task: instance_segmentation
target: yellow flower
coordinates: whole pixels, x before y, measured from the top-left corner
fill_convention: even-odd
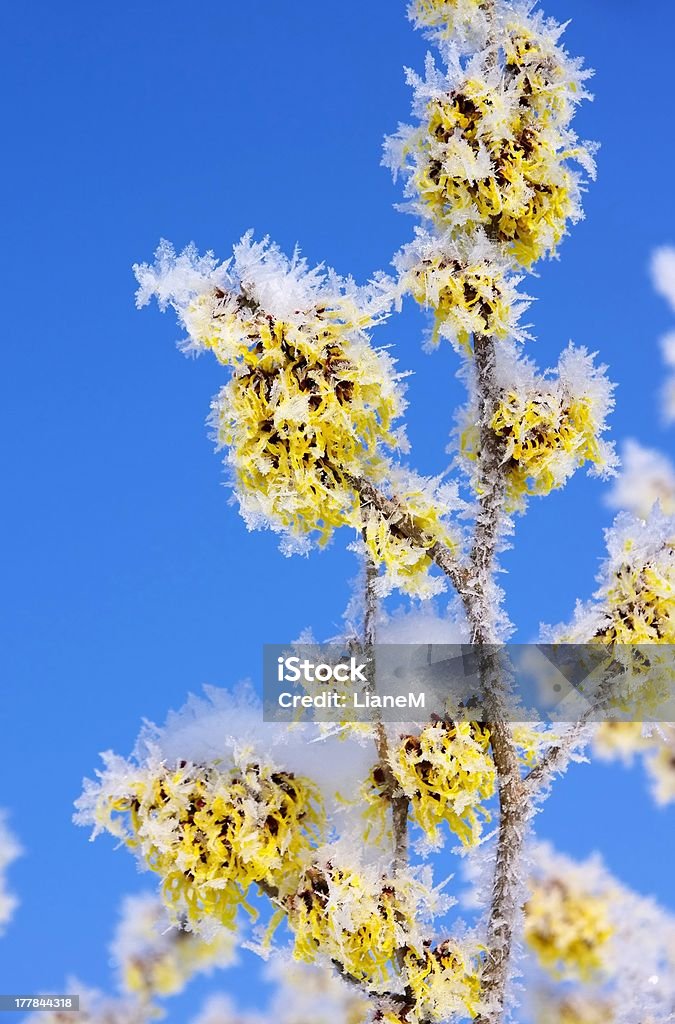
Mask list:
[[[178,932],[173,948],[165,951],[153,958],[130,960],[123,965],[122,982],[125,990],[147,1000],[155,996],[169,996],[181,992],[190,979],[198,972],[222,965],[223,959],[223,943],[221,939],[206,941],[200,939],[192,933]]]
[[[514,507],[521,507],[524,495],[546,495],[563,485],[569,472],[570,462],[577,468],[589,462],[598,467],[604,466],[604,456],[597,437],[598,426],[594,419],[591,400],[583,398],[566,402],[563,395],[545,393],[533,399],[523,400],[516,392],[509,392],[498,405],[491,422],[492,431],[504,441],[509,496]]]
[[[404,929],[414,923],[405,883],[385,879],[374,885],[356,870],[329,864],[307,870],[297,891],[285,899],[289,925],[294,934],[294,957],[311,963],[320,956],[338,963],[342,971],[354,979],[376,985],[384,985],[395,966],[396,954],[404,943]]]
[[[661,559],[644,561],[634,559],[628,546],[625,561],[614,570],[606,592],[607,622],[596,632],[594,640],[606,643],[629,644],[673,644],[675,640],[675,536],[670,543],[664,546]]]
[[[613,683],[624,684],[624,694],[633,713],[632,720],[669,721],[668,707],[672,704],[672,668],[667,648],[675,642],[675,517],[664,516],[656,505],[646,520],[624,513],[620,514],[606,536],[609,554],[600,576],[601,586],[594,595],[594,601],[578,605],[573,624],[559,626],[552,634],[557,642],[583,644],[594,642],[607,646]],[[626,677],[622,680],[616,675],[617,666],[626,669]]]
[[[485,8],[485,0],[413,0],[409,7],[409,16],[417,28],[441,29],[443,35],[451,35],[457,31],[469,29],[479,12]]]
[[[307,869],[298,891],[285,900],[289,925],[294,935],[294,957],[312,963],[318,958],[331,960],[350,980],[365,983],[373,992],[386,991],[394,978],[401,972],[412,1003],[406,1009],[405,1019],[411,1024],[424,1020],[441,1020],[456,1012],[474,1013],[480,992],[480,961],[477,953],[463,949],[458,943],[447,941],[432,949],[430,941],[418,942],[415,930],[415,904],[423,894],[421,886],[410,879],[368,877],[361,870],[336,866],[332,861]]]
[[[324,819],[318,794],[312,782],[253,763],[230,771],[181,762],[174,770],[162,765],[156,773],[130,778],[124,796],[101,793],[96,811],[96,821],[138,851],[148,867],[161,877],[163,897],[175,921],[184,918],[196,928],[208,919],[234,929],[239,905],[252,912],[245,899],[252,884],[267,892],[286,894],[296,886],[305,858],[318,842]]]
[[[530,897],[525,906],[525,940],[536,955],[541,965],[557,978],[574,978],[588,982],[604,968],[608,944],[614,930],[609,918],[608,900],[556,878],[545,880],[532,883]]]
[[[421,951],[411,948],[407,949],[403,960],[405,981],[415,1000],[415,1019],[438,1021],[446,1020],[455,1014],[463,1016],[467,1014],[472,1018],[477,1015],[481,991],[481,965],[477,956],[468,954],[460,945],[451,941],[446,941],[434,948],[427,942]]]
[[[436,584],[444,581],[428,577],[428,570],[432,564],[431,549],[439,542],[455,553],[458,548],[458,540],[444,520],[439,503],[434,502],[425,481],[416,478],[414,474],[406,474],[398,480],[393,501],[401,515],[415,531],[419,543],[414,544],[405,538],[395,524],[389,521],[371,507],[361,512],[363,528],[363,538],[371,558],[386,570],[386,583],[414,596],[426,597],[436,592]]]
[[[406,736],[391,756],[391,768],[400,788],[410,799],[412,816],[431,841],[438,841],[438,827],[445,822],[466,846],[476,845],[481,833],[481,818],[489,820],[489,814],[481,804],[493,796],[495,788],[495,769],[490,753],[489,732],[478,723],[436,720],[419,734]]]
[[[535,764],[543,749],[554,744],[560,737],[553,731],[541,731],[528,723],[514,723],[511,727],[513,739],[518,749],[519,757],[523,765],[529,768]]]
[[[518,360],[511,343],[504,348],[505,367],[498,365],[498,374],[517,380],[516,384],[502,390],[489,424],[498,442],[506,483],[508,509],[522,511],[530,495],[545,495],[563,486],[578,468],[587,465],[591,475],[605,477],[612,474],[617,461],[613,446],[602,437],[607,429],[606,419],[613,406],[613,386],[608,380],[603,366],[598,367],[585,349],[570,345],[563,353],[554,372],[539,373],[528,360]],[[461,451],[468,460],[476,461],[480,446],[480,433],[474,406],[469,406],[465,413],[465,428],[461,435]]]
[[[319,268],[310,270],[297,252],[290,261],[267,239],[255,244],[249,233],[234,250],[234,260],[219,266],[211,255],[200,258],[192,246],[178,256],[167,242],[158,247],[155,264],[136,266],[139,306],[156,296],[162,309],[171,303],[188,333],[187,351],[211,351],[231,376],[212,404],[211,420],[218,445],[227,450],[226,460],[243,516],[250,528],[272,528],[284,536],[282,548],[307,550],[313,539],[325,545],[339,527],[348,526],[364,537],[372,555],[407,591],[425,594],[436,585],[427,583],[428,547],[450,540],[441,520],[447,510],[409,473],[398,492],[391,481],[402,477],[402,469],[392,463],[393,454],[408,446],[401,427],[396,425],[405,406],[395,365],[386,352],[373,349],[366,331],[381,321],[393,299],[393,286],[380,279],[364,289]],[[363,498],[364,485],[383,487],[390,499],[405,503],[404,513],[422,540],[422,549],[408,542]]]
[[[495,117],[495,88],[476,80],[467,80],[462,88],[446,99],[439,98],[429,102],[427,121],[417,143],[421,157],[414,179],[415,187],[430,215],[440,225],[452,223],[458,210],[465,210],[473,223],[481,225],[489,236],[508,248],[516,262],[527,268],[542,256],[553,254],[566,231],[567,223],[576,216],[576,185],[564,162],[576,154],[573,150],[557,149],[537,118],[525,116],[534,99],[523,91],[524,108],[516,110],[507,125],[493,137],[487,125]],[[470,174],[460,171],[462,157],[475,160],[475,169]]]
[[[167,996],[181,992],[195,974],[226,966],[232,962],[234,950],[234,938],[230,932],[221,932],[214,938],[205,940],[181,927],[171,926],[161,900],[153,895],[128,897],[124,903],[122,919],[118,928],[112,948],[113,956],[119,967],[121,986],[125,992],[139,996],[144,1002],[151,1002],[157,996]]]
[[[403,128],[387,144],[388,160],[395,172],[403,168],[407,179],[407,190],[421,214],[459,241],[484,236],[513,263],[529,269],[540,257],[553,255],[571,223],[581,219],[581,174],[572,165],[576,163],[591,176],[595,174],[591,148],[581,145],[569,127],[576,105],[587,96],[582,86],[587,73],[556,44],[560,32],[535,17],[519,23],[490,25],[486,4],[453,4],[413,4],[412,15],[418,24],[441,32],[457,31],[462,45],[473,40],[480,55],[471,64],[465,78],[454,62],[444,77],[430,62],[425,82],[412,76],[415,93],[414,108],[420,119],[418,127]],[[491,32],[493,45],[485,47]]]
[[[142,1001],[150,1002],[157,996],[171,995],[181,991],[196,974],[227,966],[234,960],[235,940],[231,933],[221,931],[213,938],[205,940],[181,927],[172,927],[161,899],[156,895],[129,896],[124,902],[122,917],[111,950],[119,970],[121,986],[124,991],[139,996]]]
[[[365,475],[371,480],[381,480],[386,468],[380,448],[396,449],[399,439],[390,428],[400,409],[395,391],[388,382],[382,358],[368,346],[351,343],[345,322],[338,310],[316,310],[312,318],[299,326],[259,315],[243,323],[250,344],[241,345],[233,361],[234,373],[214,404],[212,420],[219,444],[228,448],[228,460],[233,468],[242,507],[255,521],[257,515],[298,537],[316,532],[324,544],[338,527],[356,523],[359,503],[351,477]],[[220,333],[204,342],[220,358],[230,358],[231,346],[222,344]]]
[[[409,272],[410,291],[419,304],[433,308],[435,316],[432,344],[438,345],[441,333],[451,332],[461,349],[470,353],[472,335],[477,334],[503,339],[513,333],[513,317],[512,313],[513,291],[506,283],[502,273],[486,264],[463,266],[459,260],[448,260],[441,256],[423,260]]]

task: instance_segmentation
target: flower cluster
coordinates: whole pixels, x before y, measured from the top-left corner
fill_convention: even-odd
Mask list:
[[[384,597],[394,588],[420,598],[429,598],[445,589],[445,579],[441,576],[430,576],[428,571],[432,563],[431,550],[439,542],[456,554],[459,548],[459,531],[449,523],[449,511],[461,506],[452,488],[444,487],[436,480],[427,480],[412,472],[400,470],[394,473],[383,491],[391,496],[398,520],[386,517],[370,505],[363,505],[361,509],[362,533],[364,543],[375,564],[384,568],[384,574],[378,580],[376,586],[378,596]],[[402,521],[415,530],[415,542],[410,541],[401,527]]]
[[[365,330],[380,322],[390,302],[389,290],[382,280],[363,290],[329,272],[309,269],[297,253],[290,261],[266,240],[254,244],[249,234],[235,247],[233,260],[219,266],[211,255],[200,257],[191,246],[178,256],[167,242],[158,247],[155,265],[136,266],[139,306],[156,296],[162,308],[171,303],[188,333],[186,351],[211,351],[231,371],[229,380],[212,402],[211,423],[218,446],[224,449],[241,512],[250,528],[271,528],[283,535],[282,550],[306,550],[313,538],[325,545],[340,526],[352,527],[364,538],[372,557],[385,566],[388,584],[424,596],[434,588],[427,579],[428,549],[439,541],[449,546],[456,543],[444,518],[451,510],[390,460],[408,447],[402,428],[395,426],[405,407],[399,377],[388,353],[372,348]],[[423,543],[421,548],[398,536],[380,510],[363,504],[363,481],[383,487],[403,507]],[[402,493],[391,488],[399,474]]]
[[[248,234],[236,248],[233,262],[219,266],[189,249],[177,257],[167,242],[159,248],[155,265],[137,267],[139,305],[155,294],[162,305],[172,303],[189,335],[188,349],[213,352],[220,363],[232,369],[231,379],[213,403],[212,421],[219,444],[226,447],[242,511],[250,525],[269,525],[298,539],[316,532],[324,543],[338,526],[354,523],[359,504],[353,480],[364,475],[371,479],[381,478],[386,465],[382,450],[395,450],[403,441],[391,426],[404,407],[391,359],[371,347],[364,331],[381,317],[384,306],[373,291],[367,297],[348,282],[310,270],[297,254],[289,261],[269,242],[254,243]]]
[[[289,925],[294,935],[294,954],[298,959],[311,963],[319,958],[337,962],[344,973],[359,981],[379,985],[385,984],[395,963],[396,953],[405,945],[407,932],[414,924],[414,902],[400,882],[387,878],[373,879],[364,871],[344,865],[340,866],[329,861],[313,866],[306,871],[297,889],[286,901]]]
[[[562,28],[537,16],[493,17],[492,45],[476,55],[466,66],[450,53],[448,73],[442,74],[430,60],[425,81],[410,75],[415,94],[414,109],[419,119],[418,126],[402,128],[387,144],[387,159],[394,170],[403,170],[416,209],[440,230],[449,229],[459,238],[483,231],[516,264],[528,268],[544,255],[553,255],[569,224],[581,218],[580,194],[582,179],[570,161],[575,161],[592,177],[595,168],[590,147],[582,146],[569,126],[577,104],[587,96],[583,84],[588,75],[558,44]],[[443,20],[444,9],[451,14],[454,4],[420,4],[417,22],[430,25]],[[494,57],[499,50],[504,54],[501,61]]]
[[[222,931],[209,941],[204,941],[192,932],[171,925],[162,902],[153,894],[127,897],[122,908],[122,916],[111,950],[119,971],[121,989],[143,1001],[150,1001],[157,997],[168,996],[181,992],[194,975],[229,965],[233,960],[234,947],[232,933]]]
[[[410,801],[412,817],[431,843],[439,843],[439,828],[444,822],[466,847],[475,845],[481,836],[482,820],[489,820],[489,814],[483,804],[493,796],[495,789],[495,768],[490,753],[489,732],[477,722],[455,722],[437,719],[417,734],[403,737],[390,754],[390,768],[397,785]],[[375,768],[363,793],[371,809],[382,816],[385,812],[385,779],[381,769]]]
[[[411,1003],[406,1012],[406,1021],[443,1020],[452,1012],[474,1013],[480,991],[480,957],[472,945],[448,941],[434,947],[430,940],[422,938],[419,931],[420,908],[432,906],[433,893],[410,873],[391,877],[371,866],[340,862],[332,855],[307,870],[298,891],[285,900],[289,925],[294,935],[294,957],[309,963],[331,961],[345,977],[369,986],[373,992],[389,993],[400,970]]]
[[[566,983],[552,991],[543,1002],[549,1013],[540,1015],[543,1021],[560,1024],[564,1021],[594,1024],[599,1019],[616,1024],[631,1024],[635,1021],[665,1022],[671,1018],[675,997],[675,920],[652,900],[627,889],[608,872],[597,856],[583,862],[575,862],[557,853],[547,844],[539,844],[530,852],[533,871],[530,883],[531,897],[525,907],[525,939],[548,977]],[[599,1007],[604,1008],[604,1016],[599,1016]]]
[[[576,887],[568,879],[552,877],[532,884],[530,895],[525,907],[525,926],[524,933],[526,942],[535,953],[540,963],[555,977],[589,980],[602,969],[608,942],[613,932],[608,913],[607,899]]]
[[[487,20],[485,12],[488,5],[484,0],[412,0],[409,6],[409,16],[415,27],[425,30],[444,39],[452,36],[457,41],[473,42],[474,46],[484,36],[487,28]]]
[[[590,463],[591,475],[606,476],[613,474],[616,458],[612,445],[602,439],[602,435],[607,429],[606,418],[613,405],[613,386],[605,376],[605,366],[596,367],[586,349],[570,346],[563,352],[556,370],[539,374],[527,359],[509,361],[510,352],[505,349],[500,358],[501,393],[489,425],[499,442],[505,473],[508,499],[511,508],[522,511],[528,496],[549,494],[552,490],[561,488],[578,468]],[[477,460],[481,442],[472,404],[465,414],[467,422],[461,437],[462,452],[470,460]]]
[[[467,1014],[472,1018],[477,1015],[481,992],[481,962],[478,953],[464,948],[452,941],[445,941],[434,947],[428,942],[424,943],[422,951],[407,949],[403,960],[406,983],[414,997],[419,1016],[424,1020],[444,1021],[455,1015],[463,1017]]]
[[[477,238],[466,254],[448,234],[438,237],[419,229],[415,240],[400,251],[395,260],[402,292],[409,292],[420,305],[434,312],[434,324],[430,344],[434,348],[443,337],[449,339],[462,354],[470,354],[473,335],[487,335],[502,341],[509,337],[524,340],[528,335],[518,326],[520,317],[529,304],[529,297],[518,294],[517,288],[520,278],[510,273],[508,263],[500,258],[484,236]]]
[[[214,933],[214,924],[234,929],[240,905],[253,914],[246,896],[253,885],[276,896],[294,889],[307,857],[320,837],[324,818],[318,793],[311,782],[257,763],[243,763],[231,767],[182,761],[172,764],[151,760],[136,769],[110,754],[99,786],[89,790],[83,803],[82,821],[93,820],[97,827],[121,838],[161,880],[163,897],[173,920],[198,931]]]
[[[665,516],[656,507],[646,521],[624,513],[618,516],[612,528],[606,532],[608,556],[598,579],[601,584],[593,602],[579,605],[572,626],[558,627],[553,638],[578,643],[593,641],[619,645],[637,645],[672,644],[675,640],[675,518]]]
[[[250,517],[276,523],[296,537],[315,530],[324,544],[338,526],[353,525],[358,513],[358,497],[351,479],[365,475],[378,481],[386,468],[379,451],[382,445],[394,449],[398,440],[389,430],[396,411],[395,395],[387,392],[383,370],[384,356],[365,346],[358,346],[345,335],[345,323],[339,310],[318,310],[310,323],[298,326],[269,321],[265,314],[250,329],[257,340],[213,404],[212,422],[219,445],[227,448],[236,473],[241,502]]]

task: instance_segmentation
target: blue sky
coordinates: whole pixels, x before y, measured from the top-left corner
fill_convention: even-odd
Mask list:
[[[27,852],[11,876],[23,904],[0,948],[0,991],[58,988],[69,973],[105,987],[110,979],[106,948],[120,895],[152,884],[104,839],[89,847],[86,833],[70,825],[71,804],[105,748],[129,752],[143,717],[159,720],[205,682],[225,685],[259,670],[261,642],[286,641],[308,625],[327,636],[340,620],[355,564],[340,542],[312,561],[282,559],[271,536],[248,534],[229,502],[203,423],[223,373],[210,361],[187,362],[175,350],[175,321],[133,306],[132,262],[149,258],[161,236],[224,254],[249,226],[359,279],[384,266],[412,231],[412,221],[392,209],[400,195],[380,163],[381,137],[409,114],[402,65],[421,66],[426,46],[408,25],[400,0],[232,4],[226,0],[52,4],[31,0],[4,6],[0,70],[5,157],[2,164],[5,368],[2,377],[3,572],[0,719],[4,758],[0,797]],[[675,11],[668,0],[655,0],[640,18],[630,0],[548,0],[547,12],[571,23],[567,45],[597,69],[595,102],[579,114],[579,133],[600,140],[599,179],[586,198],[587,218],[563,245],[561,262],[546,264],[528,289],[539,298],[531,313],[538,339],[532,353],[547,366],[569,339],[600,351],[620,385],[612,432],[672,451],[673,437],[660,426],[656,395],[662,372],[656,341],[674,319],[650,287],[646,268],[652,247],[675,239],[671,50]],[[602,846],[610,865],[626,882],[659,895],[675,911],[675,887],[669,865],[675,812],[654,812],[639,772],[575,768],[540,819],[541,831],[574,856]],[[518,525],[515,551],[505,557],[510,610],[523,641],[532,638],[539,622],[568,617],[576,597],[590,595],[610,515],[602,503],[603,485],[579,476],[561,493],[536,503]],[[409,309],[383,329],[380,340],[394,343],[402,368],[412,369],[410,429],[415,463],[424,472],[441,470],[458,391],[453,353],[421,354],[422,316]]]

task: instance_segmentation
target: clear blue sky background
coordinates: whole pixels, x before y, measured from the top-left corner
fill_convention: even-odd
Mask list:
[[[339,543],[312,561],[282,559],[271,536],[249,535],[228,500],[203,422],[223,375],[211,361],[186,362],[175,350],[176,322],[153,311],[134,311],[131,263],[150,257],[160,236],[225,253],[249,226],[360,278],[386,265],[413,225],[391,207],[400,196],[379,164],[381,137],[409,114],[402,65],[421,67],[426,46],[405,21],[403,0],[249,1],[66,3],[28,0],[5,5],[0,20],[2,131],[3,332],[2,417],[3,539],[0,799],[27,851],[10,876],[23,904],[0,948],[0,991],[59,989],[68,973],[105,988],[110,980],[106,949],[120,895],[152,884],[105,838],[90,847],[85,832],[70,825],[71,803],[105,747],[128,753],[143,717],[157,720],[205,682],[227,684],[258,670],[261,642],[287,640],[311,623],[320,636],[335,630],[345,604],[354,563]],[[656,394],[662,372],[656,339],[675,319],[650,289],[646,268],[652,247],[675,238],[672,48],[675,11],[669,0],[655,0],[636,15],[633,0],[548,0],[548,13],[572,20],[567,45],[597,69],[595,104],[582,110],[580,134],[601,140],[600,177],[586,199],[587,218],[529,288],[539,299],[532,312],[541,364],[553,362],[568,339],[600,350],[620,386],[613,433],[672,449],[672,436],[660,428]],[[596,767],[571,771],[540,820],[541,831],[574,856],[602,847],[613,871],[640,890],[657,894],[675,911],[675,886],[671,866],[674,813],[653,810],[640,773]],[[578,476],[565,492],[534,504],[518,527],[516,551],[506,557],[510,610],[525,641],[545,622],[568,617],[576,596],[589,596],[610,515],[602,504],[602,485]],[[417,465],[427,473],[441,469],[457,391],[453,353],[420,354],[422,318],[410,310],[381,334],[396,344],[402,367],[412,369],[410,431]],[[250,1004],[256,997],[231,975],[225,979]]]

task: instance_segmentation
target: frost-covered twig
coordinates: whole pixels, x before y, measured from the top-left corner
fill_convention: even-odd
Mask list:
[[[474,347],[479,416],[480,448],[478,475],[479,505],[470,560],[470,575],[463,597],[473,642],[481,647],[479,662],[482,690],[485,696],[486,719],[497,773],[500,810],[499,834],[487,939],[488,950],[483,979],[483,1001],[488,1008],[477,1020],[482,1024],[492,1024],[500,1019],[504,1002],[515,920],[518,912],[519,866],[528,814],[528,806],[523,789],[517,751],[506,713],[504,684],[500,676],[498,658],[485,646],[495,642],[492,577],[504,502],[505,488],[502,445],[490,425],[498,397],[498,389],[495,377],[495,344],[492,338],[475,336]]]
[[[375,720],[375,739],[378,757],[378,764],[376,770],[380,775],[382,796],[390,803],[392,816],[393,858],[393,871],[395,875],[408,864],[408,824],[409,800],[401,790],[392,770],[387,731],[380,716]],[[371,691],[375,690],[374,650],[377,637],[376,633],[378,608],[376,585],[379,573],[377,567],[370,557],[366,554],[365,567],[364,621],[364,639],[366,650],[371,651],[370,668],[371,675],[368,686]]]
[[[598,713],[598,705],[596,704],[587,709],[579,721],[570,726],[569,730],[554,744],[545,751],[540,760],[525,777],[523,781],[525,790],[529,795],[533,796],[544,787],[554,773],[564,769],[575,749],[585,739],[589,724],[594,714]]]
[[[385,519],[391,532],[400,536],[422,550],[426,551],[429,557],[451,581],[459,594],[462,594],[467,584],[468,572],[460,563],[451,549],[439,540],[430,545],[422,530],[406,507],[398,501],[387,496],[372,483],[364,478],[354,478],[353,484],[360,496],[363,508],[372,507]]]

